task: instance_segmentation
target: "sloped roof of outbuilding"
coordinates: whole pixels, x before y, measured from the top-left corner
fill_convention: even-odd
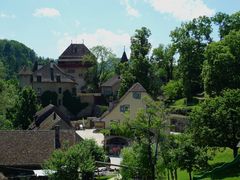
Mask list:
[[[0,131],[0,145],[1,143],[0,150],[0,166],[39,166],[43,164],[45,160],[47,160],[55,149],[55,130],[45,131],[32,131],[18,130],[16,131]],[[63,144],[67,141],[70,146],[75,144],[82,139],[77,135],[75,131],[66,131],[60,130],[60,143]]]
[[[100,86],[105,87],[109,87],[110,86],[111,87],[118,83],[120,83],[121,79],[120,81],[120,76],[118,75],[117,75],[113,76],[113,77],[109,79]]]

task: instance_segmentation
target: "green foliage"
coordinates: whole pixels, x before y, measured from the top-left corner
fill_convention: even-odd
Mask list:
[[[205,92],[211,96],[220,94],[220,92],[226,88],[240,88],[240,70],[239,72],[240,64],[240,50],[239,52],[240,46],[240,31],[234,31],[229,33],[222,41],[217,42],[209,44],[207,47],[205,54],[206,61],[204,63],[202,74],[204,82],[204,86]]]
[[[78,144],[71,147],[69,149],[59,150],[55,150],[47,162],[46,160],[45,166],[44,164],[45,169],[49,169],[57,172],[51,175],[50,174],[50,179],[55,179],[60,180],[71,179],[75,180],[80,179],[93,179],[93,174],[96,167],[95,165],[95,161],[104,161],[104,153],[103,149],[98,146],[94,140],[86,140],[82,141]],[[81,178],[80,176],[81,173]]]
[[[75,96],[71,94],[69,90],[65,90],[67,91],[64,91],[63,96],[63,104],[69,111],[75,115],[76,115],[89,104],[85,103],[81,103],[80,98]]]
[[[15,119],[15,108],[17,101],[19,97],[18,92],[18,90],[16,86],[13,82],[9,81],[0,80],[0,129],[13,129],[13,122]]]
[[[238,147],[236,147],[239,141],[240,135],[238,128],[240,121],[240,89],[233,90],[228,90],[224,91],[221,95],[214,98],[208,98],[197,108],[190,114],[190,118],[191,126],[190,131],[192,132],[195,142],[200,145],[205,146],[228,147],[232,149],[234,156],[236,156]]]
[[[121,163],[123,165],[128,166],[125,168],[126,167],[121,168],[121,174],[124,180],[125,179],[135,179],[133,178],[148,179],[152,176],[151,171],[151,166],[148,155],[148,149],[147,144],[143,143],[144,144],[139,144],[135,143],[130,147],[124,148],[121,153],[123,159]]]
[[[163,93],[163,94],[166,98],[170,100],[174,100],[182,98],[183,94],[183,84],[181,80],[170,80],[166,85],[162,87]]]
[[[124,63],[119,64],[119,66],[121,77],[121,83],[118,96],[121,97],[127,92],[130,87],[134,84],[135,80],[135,76],[131,73],[130,69],[130,65],[126,62]]]
[[[56,106],[59,104],[57,104],[58,100],[58,94],[55,92],[50,91],[47,91],[43,92],[43,93],[40,98],[41,99],[41,103],[43,107],[48,106],[46,105],[52,104]]]
[[[12,41],[4,40],[0,40],[0,58],[6,68],[6,76],[9,80],[9,78],[13,78],[18,72],[23,65],[25,65],[30,66],[33,62],[37,60],[37,57],[34,51],[30,49],[23,44],[16,41],[10,40]]]
[[[151,98],[146,98],[145,101],[147,108],[139,110],[135,119],[126,120],[122,122],[117,126],[117,124],[112,124],[113,130],[115,129],[115,133],[123,134],[131,138],[136,144],[131,147],[127,148],[127,150],[123,150],[123,160],[122,165],[129,165],[130,167],[121,169],[122,174],[124,179],[128,179],[130,177],[138,176],[141,178],[150,179],[154,179],[161,169],[156,169],[157,160],[156,157],[156,148],[158,151],[158,142],[163,133],[165,134],[166,121],[164,105],[159,102],[154,102]],[[132,168],[130,163],[134,163],[134,166]]]
[[[19,99],[17,104],[16,107],[16,118],[14,122],[14,127],[22,129],[27,129],[30,124],[34,121],[34,116],[37,111],[39,108],[39,104],[38,104],[36,92],[30,87],[27,87],[23,88],[19,95]]]
[[[185,136],[181,136],[183,137],[180,137],[179,147],[177,151],[178,167],[179,165],[180,169],[185,170],[188,172],[190,180],[192,179],[192,171],[198,169],[206,168],[208,165],[207,163],[210,157],[209,156],[207,153],[207,148],[204,149],[197,146],[194,143],[191,137]]]
[[[184,95],[187,99],[187,101],[191,100],[194,94],[202,91],[202,87],[201,76],[202,66],[204,59],[204,52],[205,48],[212,40],[210,36],[212,31],[211,22],[210,18],[203,16],[186,23],[182,24],[180,28],[177,28],[173,31],[172,31],[170,36],[172,37],[173,44],[176,48],[180,56],[178,61],[181,72],[181,77],[183,81],[183,85]]]
[[[219,25],[219,33],[220,39],[224,39],[222,38],[230,33],[230,31],[234,30],[238,31],[240,28],[240,13],[239,11],[235,13],[231,15],[230,15],[223,13],[220,12],[218,13],[213,17],[212,16],[212,20],[218,27]]]
[[[112,50],[107,48],[103,46],[96,46],[92,48],[91,49],[92,54],[93,53],[95,57],[91,56],[89,57],[85,57],[93,61],[94,66],[93,66],[90,68],[89,68],[85,78],[87,82],[88,88],[87,86],[87,91],[92,91],[98,89],[101,84],[110,78],[115,74],[115,67],[116,69],[118,62],[119,64],[119,59],[117,59],[115,54],[113,54]]]
[[[150,64],[148,55],[150,51],[151,47],[151,45],[148,40],[151,34],[150,30],[145,27],[141,27],[143,28],[135,30],[135,35],[131,37],[131,45],[130,64],[124,63],[123,68],[125,69],[121,69],[120,73],[121,75],[122,83],[121,81],[120,96],[121,96],[134,84],[132,83],[138,82],[143,85],[143,87],[147,89],[148,91],[150,84]]]

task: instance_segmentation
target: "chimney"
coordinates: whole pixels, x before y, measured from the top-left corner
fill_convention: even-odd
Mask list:
[[[54,81],[54,73],[53,70],[54,72],[53,66],[53,62],[50,62],[50,72],[51,80]]]
[[[55,144],[55,149],[59,149],[61,147],[60,138],[60,127],[61,126],[57,125],[55,127],[55,142],[54,140]]]

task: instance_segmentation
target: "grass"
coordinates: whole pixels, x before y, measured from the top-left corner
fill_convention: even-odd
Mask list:
[[[234,157],[233,159],[233,154],[231,149],[227,148],[220,148],[216,151],[216,155],[214,156],[213,160],[210,160],[209,163],[212,167],[213,168],[217,166],[219,166],[226,162],[230,162],[233,161]],[[189,178],[188,173],[186,171],[178,170],[178,179],[181,180],[188,180]],[[224,178],[224,180],[238,180],[240,179],[239,177],[226,177],[228,178]],[[210,178],[206,178],[203,180],[210,180]],[[193,175],[196,174],[198,173],[193,173]],[[230,176],[230,174],[228,175]]]
[[[102,176],[96,177],[96,180],[107,180],[112,178],[116,176],[117,175],[109,175],[105,176]]]

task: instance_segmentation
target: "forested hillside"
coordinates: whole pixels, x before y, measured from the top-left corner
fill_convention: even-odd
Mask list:
[[[45,62],[43,61],[46,59],[37,56],[35,52],[31,49],[25,45],[17,41],[11,40],[0,40],[0,60],[3,64],[5,71],[5,77],[3,78],[9,79],[14,78],[19,71],[22,66],[32,66],[33,63],[37,60]]]

